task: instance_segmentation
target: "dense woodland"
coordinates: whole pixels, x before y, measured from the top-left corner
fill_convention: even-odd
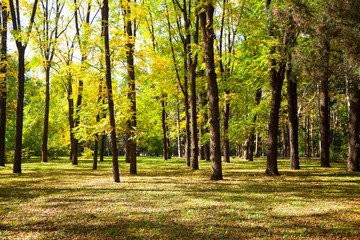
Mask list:
[[[137,155],[157,156],[162,155],[165,160],[175,156],[184,157],[188,166],[195,170],[199,169],[200,160],[212,161],[211,180],[222,180],[222,162],[231,162],[231,156],[240,156],[252,162],[256,156],[267,156],[266,174],[279,175],[277,160],[279,156],[290,158],[291,169],[301,169],[300,157],[319,157],[319,166],[330,167],[333,160],[347,158],[347,171],[360,171],[359,157],[360,89],[360,1],[352,0],[239,0],[235,1],[227,0],[145,0],[101,1],[81,0],[67,1],[59,0],[9,1],[1,0],[0,131],[0,165],[13,164],[13,173],[21,173],[21,159],[31,155],[41,156],[41,162],[51,161],[51,157],[69,155],[71,163],[77,166],[79,156],[93,157],[93,170],[106,154],[112,156],[114,182],[120,181],[118,154],[125,155],[132,175],[137,173]]]

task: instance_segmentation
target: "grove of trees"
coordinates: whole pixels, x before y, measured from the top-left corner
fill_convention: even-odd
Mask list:
[[[212,161],[211,180],[223,179],[222,162],[229,163],[234,155],[253,161],[258,156],[267,156],[266,174],[279,175],[277,160],[279,156],[290,159],[290,169],[301,169],[300,157],[319,157],[320,167],[330,167],[332,159],[347,158],[347,171],[360,171],[360,141],[359,137],[360,117],[360,2],[353,0],[217,0],[124,0],[120,1],[104,0],[61,0],[7,1],[1,0],[0,109],[0,167],[12,162],[14,173],[21,173],[21,159],[30,155],[41,156],[41,162],[51,161],[51,157],[69,154],[71,163],[77,166],[79,155],[93,158],[93,170],[105,155],[112,155],[113,181],[120,182],[118,154],[125,155],[131,174],[137,174],[137,155],[163,156],[165,160],[174,156],[185,157],[185,164],[195,170],[201,168],[200,160]]]

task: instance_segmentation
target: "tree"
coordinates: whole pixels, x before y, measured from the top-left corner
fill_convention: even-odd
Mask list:
[[[7,10],[7,6],[5,2],[1,0],[0,4],[1,10],[1,18],[0,16],[1,23],[1,35],[0,68],[0,166],[5,166],[5,143],[6,121],[6,114],[7,88],[6,84],[7,76],[6,78],[7,72],[7,21],[8,15]]]
[[[105,74],[107,90],[107,94],[108,106],[109,116],[111,131],[111,140],[112,158],[113,174],[113,178],[114,182],[120,182],[119,168],[118,163],[118,155],[117,151],[116,134],[115,118],[114,109],[113,95],[112,91],[111,72],[110,46],[109,45],[109,9],[108,0],[104,0],[102,10],[102,29],[104,38],[105,56],[106,67]]]
[[[45,93],[45,102],[44,125],[43,130],[42,149],[41,162],[47,162],[48,154],[48,140],[49,118],[50,91],[50,71],[52,67],[54,57],[58,39],[60,35],[64,30],[59,32],[59,21],[62,10],[64,6],[64,3],[61,3],[57,0],[55,2],[49,3],[49,0],[41,0],[40,4],[41,21],[40,26],[36,27],[38,39],[42,57],[44,58],[45,84],[46,88]]]
[[[130,101],[130,109],[131,115],[128,121],[128,147],[126,151],[127,156],[130,163],[130,174],[137,174],[136,161],[136,157],[137,153],[136,148],[136,94],[135,75],[134,56],[135,44],[136,28],[136,24],[131,12],[131,0],[128,0],[124,7],[124,14],[126,29],[126,54],[127,62],[128,84],[128,98]]]
[[[268,149],[267,162],[266,173],[269,175],[279,175],[277,164],[277,142],[279,123],[279,112],[281,101],[281,91],[284,78],[285,70],[285,64],[284,59],[277,59],[275,55],[277,50],[275,45],[270,46],[269,67],[269,74],[271,89],[271,94],[270,113],[268,131]],[[267,33],[270,38],[275,38],[279,37],[275,32],[274,28],[275,28],[274,24],[273,7],[271,0],[266,0],[266,4],[267,20],[268,24],[267,29],[268,33]]]
[[[22,29],[22,23],[20,13],[20,8],[19,1],[16,1],[15,6],[13,0],[10,0],[9,2],[12,21],[14,31],[13,32],[15,39],[17,49],[18,53],[18,83],[17,104],[16,117],[17,115],[16,124],[15,146],[14,163],[13,173],[21,173],[22,144],[23,119],[24,99],[25,70],[25,51],[28,44],[29,38],[34,22],[37,6],[38,0],[35,0],[32,7],[29,25],[24,29]]]
[[[218,89],[216,77],[214,57],[214,40],[213,17],[214,11],[215,9],[211,2],[201,1],[200,22],[202,34],[204,53],[204,57],[206,65],[206,74],[208,86],[208,90],[210,123],[210,149],[212,165],[211,176],[211,180],[223,180],[222,172],[221,159],[220,134],[219,111],[219,102]]]

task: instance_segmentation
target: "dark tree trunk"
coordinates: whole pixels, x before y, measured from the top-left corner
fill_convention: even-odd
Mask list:
[[[130,107],[131,115],[128,121],[129,136],[128,141],[128,146],[127,153],[129,154],[130,168],[130,174],[137,174],[136,157],[137,159],[136,152],[136,124],[137,126],[136,119],[136,97],[135,74],[134,62],[135,34],[135,29],[133,29],[133,23],[131,20],[127,20],[126,26],[126,30],[128,39],[126,45],[127,64],[128,78],[128,98],[130,101]],[[130,19],[131,13],[130,6],[128,6],[125,12],[125,16]],[[128,0],[129,5],[130,4],[131,0]]]
[[[44,124],[43,132],[42,147],[42,156],[41,160],[42,162],[46,162],[48,161],[47,157],[48,153],[47,154],[48,150],[47,146],[48,144],[48,139],[49,119],[49,113],[50,93],[50,72],[51,66],[46,66],[45,70],[46,80],[45,102]]]
[[[111,140],[112,158],[113,174],[113,178],[114,182],[120,182],[119,168],[118,163],[118,155],[117,151],[116,134],[115,118],[114,109],[113,96],[112,92],[111,71],[110,46],[109,48],[109,24],[108,20],[109,16],[109,11],[108,0],[103,0],[102,19],[102,28],[104,35],[105,54],[106,68],[106,80],[107,92],[108,104],[109,116],[111,131]]]
[[[0,4],[1,6],[1,27],[2,25],[1,34],[1,40],[0,73],[0,166],[5,166],[6,157],[5,154],[5,144],[6,122],[6,111],[7,91],[7,87],[6,85],[7,77],[6,78],[7,71],[7,20],[8,16],[7,11],[7,7],[3,0]]]
[[[22,141],[23,119],[24,96],[25,69],[25,48],[23,47],[19,47],[18,50],[19,55],[18,58],[18,90],[17,97],[16,124],[15,147],[15,153],[13,167],[13,172],[16,173],[21,173],[22,146]]]
[[[196,68],[196,64],[192,63],[191,62],[190,73],[190,103],[191,109],[190,113],[191,121],[191,166],[192,170],[197,170],[199,169],[198,158],[199,153],[198,142],[198,134],[197,119],[196,88],[196,74],[195,72]],[[190,58],[190,56],[187,57]]]
[[[322,63],[324,64],[321,75],[320,80],[319,96],[320,102],[320,138],[321,150],[320,148],[321,167],[330,167],[330,145],[329,141],[330,137],[329,102],[329,66],[330,44],[327,39],[322,43],[323,45],[321,50],[323,55],[322,58]]]
[[[224,127],[223,131],[224,137],[224,141],[223,145],[224,157],[223,161],[227,163],[230,163],[230,143],[228,131],[229,131],[229,127],[230,109],[230,102],[229,97],[230,91],[226,90],[224,94],[224,117],[223,121]]]
[[[210,122],[210,148],[212,165],[211,176],[211,180],[222,180],[223,178],[222,172],[221,157],[220,137],[219,108],[219,102],[218,89],[215,70],[214,53],[214,37],[215,35],[213,27],[213,22],[214,6],[210,3],[208,3],[203,6],[203,10],[200,14],[201,27],[203,39],[204,57],[206,65],[206,72],[208,87],[209,108]]]
[[[72,163],[73,159],[74,140],[74,138],[75,140],[73,131],[74,127],[74,105],[72,96],[73,92],[72,87],[72,77],[70,73],[69,73],[67,77],[67,87],[66,85],[67,92],[67,96],[69,112],[69,117],[68,115],[70,130],[70,160]]]
[[[181,158],[182,156],[182,146],[181,141],[180,124],[180,110],[178,104],[177,105],[177,143],[178,157]]]
[[[287,88],[288,110],[289,131],[290,153],[290,169],[300,169],[298,150],[298,126],[297,103],[297,82],[296,78],[292,72],[291,56],[289,53],[286,72],[287,76]]]
[[[99,138],[98,140],[99,134],[97,133],[95,134],[94,147],[93,163],[93,170],[96,170],[97,169],[98,161],[98,148]]]
[[[161,100],[162,112],[162,123],[163,141],[163,159],[166,160],[168,159],[167,146],[167,139],[166,122],[166,114],[165,105],[166,105],[164,100]]]
[[[355,85],[350,98],[350,102],[349,123],[349,153],[347,165],[347,171],[352,172],[359,172],[360,170],[360,164],[359,160],[360,156],[360,142],[359,138],[360,112],[360,90],[358,86],[358,84],[353,84]]]
[[[105,150],[106,146],[106,136],[104,133],[101,138],[100,154],[99,161],[102,162],[104,161]]]
[[[15,146],[15,150],[13,168],[13,173],[21,173],[22,144],[23,117],[24,99],[25,73],[25,50],[28,42],[21,42],[21,39],[16,39],[16,44],[18,51],[18,89],[17,98],[16,123]],[[19,2],[20,1],[16,1],[16,12],[15,10],[14,1],[9,1],[12,22],[14,31],[21,31],[21,22],[19,14],[20,9]],[[30,23],[26,34],[30,34],[32,29],[36,12],[38,0],[35,0],[34,2],[30,19]]]
[[[277,61],[273,55],[276,53],[276,47],[271,45],[270,50],[270,70],[269,74],[271,89],[271,99],[270,112],[268,132],[268,139],[267,146],[268,150],[266,174],[271,175],[279,175],[277,164],[277,141],[279,125],[279,111],[281,103],[281,91],[284,78],[285,68],[285,64],[283,60]],[[266,0],[266,9],[268,17],[268,24],[267,29],[269,37],[275,37],[272,13],[271,9],[271,0]]]
[[[202,144],[204,137],[204,125],[205,125],[204,121],[200,121],[202,122],[199,122],[199,159],[201,160],[205,160],[205,158],[204,145]],[[202,104],[202,93],[199,93],[198,96],[198,101],[200,104],[200,109],[199,114],[203,115],[204,114],[204,110]]]
[[[186,164],[189,168],[190,166],[190,157],[191,153],[190,149],[191,145],[190,134],[190,125],[189,106],[189,98],[187,90],[188,89],[187,84],[187,77],[185,76],[184,84],[184,88],[186,89],[184,93],[185,112],[186,124],[185,144],[185,152]]]

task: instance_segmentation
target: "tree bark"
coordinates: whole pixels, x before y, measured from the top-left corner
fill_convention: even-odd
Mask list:
[[[166,160],[168,159],[167,146],[167,138],[166,123],[166,119],[165,100],[163,99],[161,100],[162,112],[162,123],[163,141],[163,159]],[[164,99],[164,96],[163,97]]]
[[[42,145],[42,155],[41,162],[46,162],[49,160],[47,159],[48,153],[48,149],[47,147],[48,143],[48,139],[49,119],[49,113],[50,93],[50,72],[51,66],[49,65],[50,66],[46,66],[45,70],[46,82],[45,101],[45,105],[44,122],[43,134]]]
[[[279,123],[279,111],[281,103],[281,91],[284,78],[285,68],[285,64],[282,60],[278,61],[273,55],[276,51],[275,46],[270,46],[270,70],[269,74],[271,89],[271,96],[270,115],[269,120],[267,148],[268,148],[266,174],[271,175],[279,175],[277,164],[277,142]],[[271,0],[266,0],[266,9],[268,17],[268,24],[267,29],[269,38],[275,36],[273,28],[273,19],[271,9]]]
[[[224,136],[224,140],[223,144],[224,157],[223,161],[227,163],[230,163],[230,143],[228,131],[229,131],[229,127],[230,109],[230,104],[229,97],[230,91],[226,90],[224,93],[224,117],[223,121],[224,127],[223,132]]]
[[[321,49],[322,54],[321,59],[324,66],[322,66],[322,70],[320,78],[319,96],[320,102],[320,134],[321,150],[320,148],[321,167],[330,167],[330,145],[329,141],[330,137],[329,111],[329,68],[330,44],[328,40],[324,40],[322,44]]]
[[[6,140],[5,142],[6,124],[6,111],[7,91],[7,87],[6,83],[7,79],[6,74],[7,76],[7,22],[8,16],[7,11],[7,7],[3,0],[0,4],[1,6],[1,27],[2,25],[1,34],[1,43],[0,62],[1,60],[0,67],[0,166],[5,166],[6,157],[5,152],[5,148]]]
[[[13,172],[16,173],[21,173],[22,146],[22,141],[23,119],[24,97],[25,68],[25,47],[21,47],[17,49],[19,54],[18,57],[18,88],[17,99],[16,120],[16,124],[15,147],[15,153],[13,167]]]
[[[349,124],[349,154],[347,164],[347,171],[352,172],[359,172],[360,170],[360,143],[359,136],[360,130],[359,132],[360,118],[360,90],[358,84],[354,84],[354,89],[352,89],[352,93],[350,97],[350,101]]]
[[[115,120],[114,107],[112,90],[111,73],[111,61],[110,57],[109,36],[109,11],[108,0],[103,0],[102,19],[102,28],[104,35],[105,54],[106,68],[106,80],[107,92],[108,104],[109,116],[111,131],[111,140],[112,160],[113,178],[114,182],[120,182],[119,168],[118,163],[118,155],[117,151],[116,134]]]
[[[136,142],[136,125],[137,127],[136,118],[136,96],[135,73],[134,59],[135,39],[135,26],[133,30],[133,22],[134,21],[130,20],[131,12],[130,6],[128,5],[125,11],[125,17],[127,17],[126,26],[126,31],[128,39],[126,45],[127,64],[128,78],[128,98],[130,101],[130,109],[131,115],[128,121],[129,136],[127,153],[129,154],[130,168],[130,174],[137,174],[137,168],[136,163],[137,159]],[[128,0],[128,4],[130,4],[131,0]]]
[[[286,73],[287,75],[287,88],[288,110],[289,131],[290,153],[290,169],[297,170],[295,169],[300,169],[298,150],[298,126],[297,103],[297,85],[296,78],[292,71],[291,59],[291,55],[289,55],[288,58]]]
[[[206,65],[206,72],[208,87],[209,108],[210,122],[210,148],[212,165],[211,174],[211,180],[222,180],[223,178],[222,172],[221,157],[220,137],[219,110],[219,102],[218,89],[216,77],[214,57],[214,39],[215,35],[213,27],[213,22],[214,6],[210,3],[205,3],[203,6],[203,11],[201,11],[200,16],[201,27],[203,39],[204,57]]]

